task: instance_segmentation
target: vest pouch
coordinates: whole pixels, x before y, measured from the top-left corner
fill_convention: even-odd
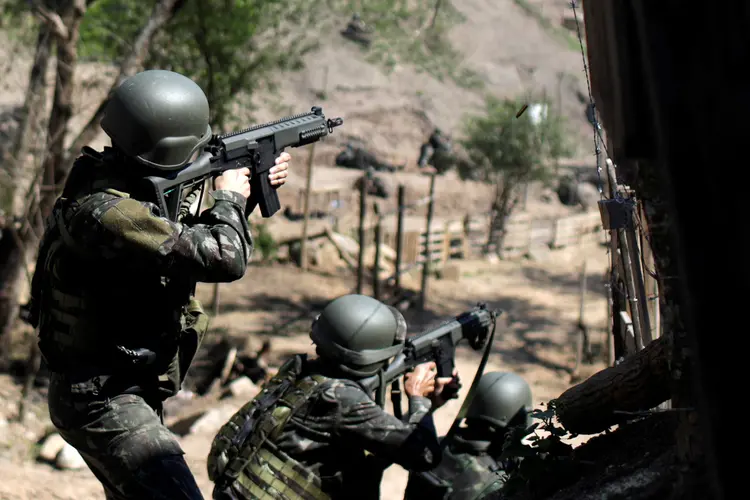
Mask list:
[[[321,479],[301,464],[279,449],[272,442],[266,442],[251,458],[234,483],[230,487],[238,497],[245,499],[260,498],[279,500],[293,499],[298,500],[329,500],[330,496],[321,490]]]
[[[209,325],[209,317],[203,309],[201,304],[196,298],[192,297],[188,305],[185,309],[185,327],[181,333],[178,351],[180,378],[180,384],[182,383],[195,356],[207,332]]]
[[[159,392],[166,397],[171,397],[178,393],[186,376],[192,362],[207,332],[209,324],[209,317],[204,311],[200,302],[193,296],[185,308],[183,314],[183,327],[180,333],[176,353],[171,359],[163,373],[159,375]]]

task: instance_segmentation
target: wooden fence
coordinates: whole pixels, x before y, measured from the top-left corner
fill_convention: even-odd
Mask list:
[[[557,249],[586,242],[607,242],[598,211],[561,217],[537,219],[524,213],[510,216],[506,223],[506,228],[502,246],[499,251],[501,257],[505,259],[519,258],[529,254],[534,247],[545,247]],[[436,263],[443,263],[452,259],[464,259],[480,256],[487,243],[489,235],[490,217],[488,213],[481,215],[468,215],[461,219],[442,219],[434,220],[430,232],[430,247],[431,260]],[[404,234],[402,265],[424,262],[425,257],[425,246],[426,230],[424,217],[406,217]],[[396,217],[390,217],[383,220],[383,228],[382,243],[396,249],[397,236]],[[372,241],[374,236],[374,223],[365,230],[365,241]]]

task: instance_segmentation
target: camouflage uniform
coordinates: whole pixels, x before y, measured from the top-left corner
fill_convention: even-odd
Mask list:
[[[405,496],[405,500],[414,500],[422,498],[430,498],[450,500],[479,500],[502,488],[508,472],[515,464],[511,462],[501,462],[494,458],[493,445],[488,441],[480,440],[480,436],[471,436],[468,429],[462,429],[444,451],[442,461],[436,468],[430,471],[410,474]]]
[[[336,372],[320,360],[309,361],[303,356],[298,356],[279,371],[281,375],[297,366],[293,379],[297,388],[302,384],[315,384],[309,396],[304,398],[286,421],[277,437],[267,440],[288,468],[295,468],[294,474],[301,475],[308,471],[314,476],[306,481],[316,483],[315,492],[299,491],[303,481],[289,482],[290,473],[282,471],[276,474],[277,483],[296,491],[292,496],[257,489],[274,481],[257,477],[270,469],[266,467],[255,468],[264,472],[258,474],[245,468],[240,474],[242,479],[222,486],[220,478],[226,468],[227,460],[219,450],[227,450],[249,420],[247,408],[243,408],[219,431],[209,458],[209,476],[218,483],[213,496],[217,499],[287,498],[378,499],[380,482],[385,468],[396,463],[410,470],[428,470],[440,461],[440,452],[430,412],[431,401],[423,397],[410,397],[409,412],[404,422],[386,413],[357,383]],[[264,414],[271,414],[275,405],[274,401]],[[250,405],[255,404],[265,393],[261,393]],[[262,425],[256,422],[252,432]],[[286,400],[288,395],[275,399]]]
[[[215,206],[191,221],[174,222],[162,217],[154,204],[138,201],[139,188],[133,166],[107,148],[103,158],[92,151],[77,159],[61,197],[56,202],[43,239],[32,284],[31,319],[39,326],[40,348],[52,372],[49,393],[50,418],[66,441],[75,447],[103,485],[108,499],[156,499],[203,498],[184,460],[182,448],[161,421],[161,402],[177,392],[207,326],[207,317],[192,295],[196,281],[227,282],[243,277],[252,249],[252,240],[244,214],[245,198],[231,191],[214,191]]]

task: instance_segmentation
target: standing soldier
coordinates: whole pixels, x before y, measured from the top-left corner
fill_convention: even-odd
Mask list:
[[[443,134],[439,128],[435,128],[429,137],[427,142],[422,145],[420,149],[420,155],[418,161],[418,165],[421,169],[428,165],[432,165],[440,170],[439,165],[435,165],[438,156],[446,155],[450,153],[452,149],[452,146],[449,138]]]
[[[405,500],[415,500],[423,498],[432,498],[450,500],[478,500],[501,489],[507,474],[516,464],[511,461],[500,461],[503,445],[510,428],[520,425],[528,427],[533,403],[530,386],[519,376],[511,373],[491,372],[483,375],[477,387],[477,393],[467,413],[466,424],[444,448],[442,461],[434,470],[411,473],[406,491]]]
[[[209,477],[215,482],[214,498],[223,500],[252,499],[285,500],[378,499],[383,470],[395,462],[408,470],[418,471],[432,469],[440,460],[440,452],[431,413],[446,402],[440,396],[443,389],[453,379],[436,379],[435,363],[423,363],[405,377],[404,389],[409,398],[409,412],[404,422],[385,412],[356,381],[381,373],[388,361],[402,350],[406,332],[406,323],[400,312],[372,298],[360,295],[346,295],[330,302],[313,323],[310,336],[316,346],[318,359],[308,361],[304,355],[297,355],[286,363],[255,399],[245,405],[221,429],[215,439],[208,460]]]
[[[50,418],[65,440],[76,448],[105,489],[106,499],[198,499],[203,498],[184,459],[180,445],[161,420],[162,401],[177,392],[209,322],[193,293],[196,282],[232,282],[244,276],[253,245],[244,209],[250,193],[248,169],[230,170],[215,178],[214,206],[189,222],[168,220],[139,188],[145,175],[171,175],[185,167],[210,139],[209,104],[201,88],[191,80],[171,71],[153,70],[137,74],[121,83],[110,99],[101,125],[113,143],[100,154],[87,147],[76,161],[48,222],[38,256],[29,309],[30,322],[39,328],[39,347],[51,371],[49,404]],[[279,186],[285,183],[290,155],[283,153],[270,173],[271,184]]]

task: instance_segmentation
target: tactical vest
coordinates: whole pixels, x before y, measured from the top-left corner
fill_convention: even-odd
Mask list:
[[[73,201],[62,196],[55,204],[39,253],[32,288],[32,301],[38,304],[39,347],[52,371],[70,374],[77,371],[104,369],[104,373],[90,374],[100,376],[95,384],[84,378],[73,389],[77,392],[98,391],[101,379],[112,378],[121,371],[124,375],[118,383],[124,389],[140,383],[153,386],[140,389],[157,391],[163,400],[177,392],[208,327],[208,317],[197,300],[186,290],[166,306],[176,311],[174,319],[175,331],[164,331],[163,348],[156,352],[145,349],[128,348],[109,341],[106,331],[93,332],[86,326],[88,315],[93,314],[95,298],[86,295],[92,293],[71,279],[76,270],[72,268],[75,262],[99,262],[112,256],[105,254],[94,254],[73,239],[69,231],[78,213],[85,213],[99,207],[103,199],[85,195]],[[82,156],[74,168],[92,169],[102,165],[96,157]],[[103,189],[113,202],[130,194],[112,189]],[[123,314],[139,314],[122,304]],[[97,189],[96,180],[91,182],[93,190]],[[61,266],[60,259],[67,264]]]
[[[278,448],[274,443],[289,420],[311,396],[316,388],[329,379],[319,374],[297,380],[306,356],[296,356],[281,367],[278,373],[264,387],[261,393],[239,410],[221,429],[213,441],[207,462],[209,478],[216,483],[214,498],[237,500],[253,499],[268,500],[326,500],[330,498],[321,488],[320,478]]]

